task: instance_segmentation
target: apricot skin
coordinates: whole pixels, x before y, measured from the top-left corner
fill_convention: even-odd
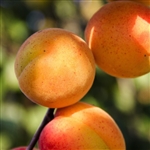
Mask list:
[[[128,1],[115,1],[105,5],[95,13],[89,21],[85,30],[85,38],[94,55],[97,65],[104,71],[110,75],[117,77],[126,78],[132,78],[140,76],[150,72],[150,41],[149,43],[150,37],[150,9],[147,7],[139,3]]]
[[[81,122],[80,122],[68,117],[58,117],[56,118],[46,125],[41,134],[40,137],[38,144],[40,150],[74,150],[99,149],[100,147],[103,149],[108,149],[108,148],[101,138],[91,129],[87,126],[86,126]]]
[[[103,149],[112,150],[116,149],[121,150],[125,150],[125,142],[122,134],[120,130],[114,120],[103,110],[97,107],[81,102],[77,102],[77,103],[67,107],[57,109],[54,119],[46,125],[41,134],[38,143],[40,150],[47,150],[51,149],[60,150],[66,149],[73,150],[94,149],[92,150],[97,149],[101,150]]]
[[[91,86],[93,82],[95,75],[95,62],[92,53],[85,42],[81,38],[70,32],[66,31],[62,29],[53,28],[51,29],[47,29],[37,32],[31,36],[23,43],[18,52],[16,57],[15,66],[15,70],[17,78],[18,79],[20,88],[25,95],[31,100],[36,103],[47,107],[56,108],[67,106],[72,104],[78,101],[87,93]]]

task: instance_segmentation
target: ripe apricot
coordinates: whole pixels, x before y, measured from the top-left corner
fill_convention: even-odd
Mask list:
[[[95,75],[95,63],[94,58],[91,51],[88,47],[84,40],[72,33],[68,31],[62,29],[52,28],[48,28],[50,29],[45,29],[41,31],[37,32],[29,37],[22,45],[19,50],[16,57],[15,66],[15,70],[17,78],[18,79],[20,88],[22,91],[29,99],[38,104],[49,107],[54,108],[64,107],[65,106],[70,105],[78,101],[87,93],[91,86],[93,82]]]
[[[97,11],[89,21],[85,30],[85,38],[94,55],[96,63],[102,70],[111,75],[116,77],[129,78],[137,77],[145,74],[150,72],[150,9],[147,7],[139,3],[128,1],[116,1],[107,4]]]
[[[67,107],[57,109],[54,119],[51,121],[46,125],[41,133],[38,143],[39,147],[40,150],[50,150],[48,149],[55,150],[65,150],[69,149],[70,150],[106,150],[104,149],[111,150],[125,150],[125,143],[124,138],[120,130],[115,122],[111,116],[103,110],[99,108],[86,103],[80,102],[78,102],[74,104]]]

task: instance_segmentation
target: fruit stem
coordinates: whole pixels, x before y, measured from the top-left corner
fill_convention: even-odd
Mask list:
[[[48,108],[48,109],[43,120],[41,124],[32,138],[26,150],[32,150],[37,142],[39,138],[41,132],[47,123],[53,119],[54,118],[54,114],[52,113],[54,113],[54,109],[52,108]]]

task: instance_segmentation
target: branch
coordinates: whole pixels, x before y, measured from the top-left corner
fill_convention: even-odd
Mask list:
[[[37,142],[39,138],[41,132],[47,123],[53,119],[54,117],[54,113],[53,115],[54,109],[53,108],[49,108],[46,113],[44,118],[40,126],[34,135],[29,144],[26,150],[32,150]]]

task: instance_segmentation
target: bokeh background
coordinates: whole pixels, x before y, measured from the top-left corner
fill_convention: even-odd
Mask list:
[[[46,28],[62,28],[73,32],[84,39],[84,32],[87,22],[98,9],[107,3],[105,0],[38,0],[2,0],[0,3],[0,51],[0,86],[1,84],[0,91],[0,150],[8,150],[14,147],[24,145],[28,145],[33,135],[39,126],[48,108],[35,104],[25,97],[21,92],[18,85],[14,70],[14,63],[16,54],[20,46],[30,35],[39,30]],[[127,150],[150,150],[150,73],[134,79],[128,79],[116,78],[108,75],[101,70],[97,68],[97,71],[93,86],[87,94],[82,100],[102,108],[112,116],[120,128],[124,136],[126,142]]]

